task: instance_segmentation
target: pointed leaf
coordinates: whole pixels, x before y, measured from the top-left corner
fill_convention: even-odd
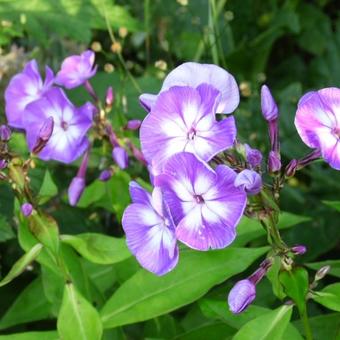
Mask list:
[[[42,248],[42,244],[39,243],[34,246],[15,263],[9,272],[0,282],[0,287],[4,286],[5,285],[21,274],[30,263],[35,260],[35,259],[39,254]]]
[[[252,339],[261,340],[278,340],[282,339],[289,322],[292,312],[292,306],[285,305],[275,310],[260,316],[250,321],[243,326],[236,334],[233,338],[233,340],[254,340]]]
[[[318,292],[317,292],[312,296],[313,300],[326,307],[332,310],[340,312],[340,283],[336,283],[325,287],[322,291]]]
[[[97,311],[76,289],[72,283],[65,284],[65,286],[63,299],[58,319],[57,326],[59,336],[63,339],[92,340],[100,340],[102,336],[102,325]]]
[[[48,170],[46,170],[43,181],[38,194],[38,198],[39,204],[43,204],[58,194],[58,189],[53,180]]]
[[[118,289],[108,301],[101,311],[102,320],[105,328],[109,328],[146,320],[169,312],[194,301],[207,292],[211,287],[244,270],[255,260],[266,252],[268,247],[254,249],[228,248],[223,250],[204,252],[204,253],[190,250],[182,251],[180,262],[173,272],[161,277],[155,275],[144,270],[140,270],[124,283]]]
[[[76,236],[68,235],[62,235],[61,238],[63,242],[71,246],[82,256],[89,261],[94,263],[101,264],[111,264],[119,262],[129,258],[131,254],[126,245],[125,239],[121,238],[121,239],[108,236],[100,234],[92,233],[86,233],[84,234],[80,234]]]
[[[6,335],[0,335],[0,340],[14,340],[12,339],[19,340],[38,340],[36,339],[43,340],[59,340],[58,334],[57,331],[42,331],[40,332],[25,332],[12,334]]]

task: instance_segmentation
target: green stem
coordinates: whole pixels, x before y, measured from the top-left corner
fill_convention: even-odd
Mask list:
[[[300,311],[300,316],[302,320],[305,332],[306,340],[313,340],[313,336],[310,325],[307,313],[307,309],[305,305],[305,310],[302,314]]]

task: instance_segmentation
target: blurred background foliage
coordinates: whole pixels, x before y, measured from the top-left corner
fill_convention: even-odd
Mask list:
[[[158,92],[162,81],[167,73],[182,62],[193,61],[219,64],[235,76],[240,87],[241,103],[235,113],[240,139],[268,153],[267,128],[260,111],[259,88],[265,82],[271,89],[279,105],[283,163],[287,164],[291,158],[300,158],[308,152],[295,130],[294,121],[297,100],[308,90],[331,86],[340,86],[340,14],[339,2],[335,0],[212,0],[143,0],[53,0],[0,0],[0,93],[2,94],[10,78],[21,69],[26,61],[35,58],[43,65],[47,64],[57,71],[64,57],[91,48],[95,51],[99,71],[91,82],[103,98],[108,85],[112,85],[116,93],[115,109],[112,114],[113,125],[120,127],[130,118],[142,119],[146,114],[139,106],[137,98],[141,92]],[[127,185],[131,178],[141,177],[147,182],[148,178],[141,165],[133,163],[128,174],[120,172],[105,185],[96,181],[88,186],[78,208],[69,208],[66,198],[67,185],[77,169],[54,163],[41,163],[32,172],[32,185],[38,193],[45,184],[46,208],[58,220],[62,233],[75,234],[83,232],[95,232],[121,236],[120,217],[129,200]],[[338,259],[340,250],[339,213],[333,207],[322,202],[339,200],[340,184],[340,173],[320,162],[301,172],[289,181],[282,194],[282,210],[311,218],[284,232],[284,238],[288,244],[306,244],[308,251],[301,261],[312,262]],[[224,299],[231,281],[212,290],[206,299],[145,323],[125,327],[124,332],[130,338],[173,338],[188,331],[187,339],[207,339],[207,333],[212,339],[229,330],[227,324],[210,317],[214,315],[223,318],[224,309],[211,308],[209,297]],[[16,222],[14,218],[14,200],[9,186],[0,184],[0,269],[3,276],[21,253],[16,240]],[[55,321],[33,322],[49,315],[43,303],[30,305],[30,300],[24,296],[16,308],[33,308],[24,314],[20,322],[11,320],[9,315],[0,322],[0,329],[15,325],[9,331],[55,329]],[[28,284],[39,298],[42,282],[35,280],[38,269],[33,265],[18,279],[1,290],[0,314],[3,314]],[[111,289],[110,281],[122,282],[138,269],[135,259],[130,258],[104,273],[88,262],[83,263],[94,277],[102,277],[100,290]],[[260,284],[256,304],[267,307],[277,306],[268,281]],[[98,176],[102,149],[94,152],[98,157],[92,157],[89,183]],[[329,333],[340,318],[336,316],[312,323],[315,332],[330,325]],[[88,97],[82,88],[68,93],[75,103],[81,103]],[[15,136],[10,143],[20,153],[26,153],[23,137]],[[121,328],[116,328],[107,339],[124,338]],[[311,304],[311,316],[324,312],[320,306]],[[1,94],[0,121],[5,122],[3,99]],[[251,243],[258,245],[264,244],[263,239],[259,238]],[[332,283],[334,279],[331,275],[324,283]],[[28,314],[39,315],[34,319],[27,318]],[[137,134],[131,132],[131,137],[137,141]],[[203,329],[194,331],[198,324]]]

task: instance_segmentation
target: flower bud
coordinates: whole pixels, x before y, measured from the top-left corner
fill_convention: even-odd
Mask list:
[[[117,147],[114,147],[112,152],[112,156],[114,160],[121,169],[124,169],[128,167],[128,155],[125,149],[119,146],[115,146]]]
[[[261,105],[262,113],[265,119],[269,122],[277,119],[279,115],[278,108],[274,99],[269,89],[266,85],[263,85],[261,89]]]
[[[22,214],[26,217],[28,217],[32,214],[33,208],[31,204],[29,203],[24,203],[23,205],[22,203],[21,210]]]
[[[104,182],[109,180],[112,177],[113,173],[111,169],[107,169],[103,170],[100,174],[98,178],[99,180]]]
[[[1,125],[0,128],[0,141],[2,141],[6,142],[10,139],[11,135],[11,131],[9,127],[6,125]]]
[[[35,145],[33,148],[32,153],[37,154],[42,151],[43,148],[45,147],[49,140],[53,132],[54,126],[54,121],[52,116],[50,116],[44,121],[42,126],[40,129],[38,137]]]
[[[68,197],[70,205],[73,206],[77,205],[78,202],[85,188],[85,179],[81,177],[77,177],[77,176],[73,178],[69,186],[68,191]]]
[[[255,168],[261,165],[262,159],[263,158],[262,154],[259,150],[251,148],[248,144],[245,144],[246,155],[246,159],[251,168]]]
[[[139,129],[139,128],[141,125],[141,120],[129,120],[131,121],[127,121],[129,122],[127,123],[125,128],[129,130],[135,130]]]
[[[296,255],[301,255],[305,254],[307,250],[306,246],[302,245],[298,245],[293,247],[292,246],[291,251]]]
[[[244,189],[249,195],[255,195],[259,193],[261,191],[262,187],[262,181],[261,176],[256,172],[252,170],[246,169],[242,171],[236,176],[234,183],[235,187],[240,187]]]
[[[281,168],[281,164],[280,155],[273,151],[270,151],[268,159],[268,169],[269,173],[274,173],[280,171]]]
[[[241,313],[243,311],[252,303],[256,296],[256,288],[254,283],[247,279],[238,281],[229,293],[228,298],[228,303],[230,311],[235,314]]]
[[[112,86],[108,87],[106,94],[105,102],[107,107],[110,108],[112,107],[115,97],[114,94],[112,87],[110,87]]]
[[[78,202],[85,188],[86,183],[85,179],[88,163],[89,154],[89,150],[87,150],[83,157],[81,164],[78,170],[77,174],[72,180],[69,186],[68,191],[68,197],[70,205],[73,206],[77,205]]]
[[[323,267],[322,267],[316,272],[314,281],[318,281],[322,279],[327,275],[331,268],[331,266],[327,265]]]
[[[285,172],[286,177],[290,177],[294,176],[298,166],[298,161],[296,159],[292,159],[286,167]]]
[[[0,170],[1,170],[6,168],[8,163],[7,162],[6,160],[2,159],[0,159]]]

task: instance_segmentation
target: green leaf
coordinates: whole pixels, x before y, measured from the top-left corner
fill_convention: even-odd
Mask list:
[[[242,246],[252,240],[262,236],[267,235],[264,229],[258,220],[252,219],[245,217],[243,217],[237,228],[237,237],[232,246]],[[281,229],[285,229],[290,228],[296,225],[310,220],[310,217],[302,216],[286,212],[280,214],[278,226]]]
[[[63,242],[71,246],[82,256],[89,261],[94,263],[101,264],[113,264],[124,260],[130,257],[131,253],[127,248],[125,239],[121,239],[108,236],[100,234],[92,233],[87,233],[83,234],[80,234],[76,236],[66,235],[61,235],[62,242]]]
[[[8,273],[0,282],[0,287],[1,287],[12,281],[15,278],[21,274],[32,261],[34,261],[39,254],[42,248],[42,244],[37,244],[34,246],[18,260],[15,263]]]
[[[58,334],[57,331],[42,331],[40,332],[25,332],[12,334],[6,335],[0,335],[0,340],[14,340],[12,339],[19,340],[38,340],[36,339],[43,340],[59,340]]]
[[[43,214],[39,214],[33,211],[33,214],[27,218],[29,223],[30,230],[35,237],[54,254],[57,254],[59,249],[59,232],[57,222],[50,216]]]
[[[97,311],[75,288],[71,282],[65,285],[63,300],[58,319],[57,326],[59,336],[63,339],[95,340],[100,340],[103,332],[101,322]]]
[[[233,338],[233,340],[254,340],[252,339],[261,340],[278,340],[282,339],[285,331],[289,323],[290,318],[292,313],[292,306],[285,305],[275,310],[260,316],[250,321],[243,326],[236,334]]]
[[[340,312],[340,283],[336,283],[325,287],[322,291],[316,292],[312,295],[313,300],[326,307],[329,309],[339,312]]]
[[[231,313],[229,309],[225,300],[202,299],[199,303],[201,309],[204,315],[209,318],[223,320],[223,322],[232,327],[236,329],[240,329],[243,325],[250,321],[267,313],[271,313],[271,310],[267,308],[255,305],[250,305],[246,310],[241,313],[237,315]],[[288,324],[288,325],[284,333],[283,339],[296,340],[303,340],[302,336],[301,336],[297,330],[292,324]]]
[[[316,271],[325,266],[328,266],[328,264],[331,268],[328,274],[340,278],[340,260],[326,260],[328,261],[323,261],[311,263],[307,263],[306,266],[309,268],[316,270]]]
[[[322,201],[324,204],[340,212],[340,201]]]
[[[47,300],[43,293],[42,282],[40,278],[37,278],[24,289],[18,296],[14,302],[6,312],[0,321],[0,329],[4,329],[12,326],[29,322],[46,319],[50,316],[51,305]]]
[[[273,293],[280,299],[282,300],[286,295],[284,292],[282,285],[280,281],[279,276],[281,268],[281,260],[280,256],[275,256],[274,259],[272,266],[269,269],[266,275],[272,284]]]
[[[284,287],[285,293],[294,301],[298,308],[301,314],[305,313],[306,303],[306,296],[309,289],[308,274],[307,270],[301,267],[297,267],[290,271],[282,271],[279,277],[280,281]]]
[[[14,233],[12,228],[4,216],[0,216],[0,242],[4,242],[11,239],[15,238],[15,233]]]
[[[203,253],[188,250],[181,253],[181,258],[177,267],[170,273],[164,276],[159,277],[144,270],[139,271],[119,287],[117,291],[113,294],[101,311],[102,320],[105,328],[109,328],[149,319],[169,312],[194,301],[207,292],[211,287],[244,270],[255,260],[266,252],[268,247],[253,249],[232,248],[216,251],[211,251]]]
[[[39,204],[43,204],[58,194],[58,189],[53,180],[48,170],[46,170],[43,181],[38,194],[38,200]]]

